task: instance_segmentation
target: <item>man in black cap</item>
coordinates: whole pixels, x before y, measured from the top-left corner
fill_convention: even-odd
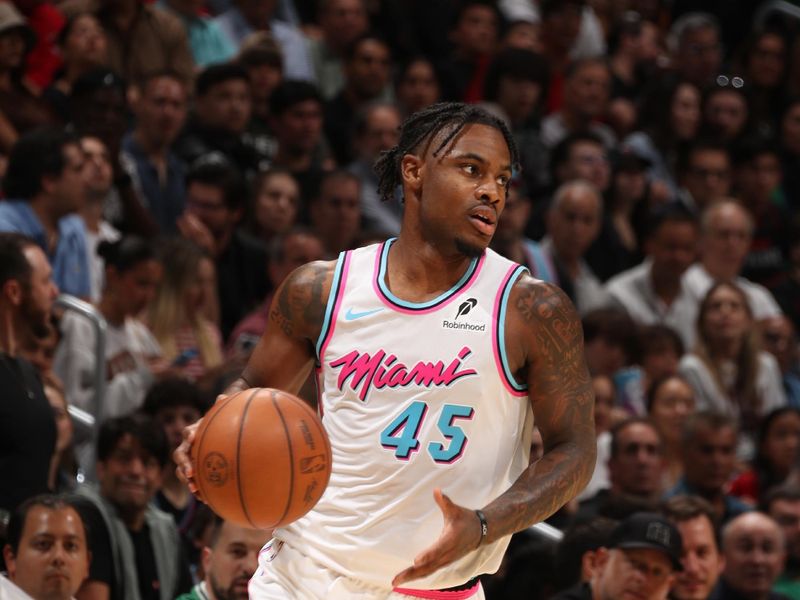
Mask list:
[[[681,559],[682,542],[680,532],[673,524],[660,515],[654,513],[641,512],[635,513],[619,523],[612,533],[608,548],[598,549],[594,572],[589,583],[582,583],[556,596],[551,600],[666,600],[677,571],[682,570]]]

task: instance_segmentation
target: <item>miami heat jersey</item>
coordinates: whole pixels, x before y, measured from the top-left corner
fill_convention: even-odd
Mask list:
[[[392,241],[344,253],[338,259],[322,332],[317,343],[320,408],[333,451],[333,469],[329,485],[317,506],[302,519],[274,534],[320,564],[347,576],[386,589],[395,575],[412,564],[415,555],[435,542],[443,528],[443,517],[432,496],[437,486],[457,504],[480,509],[505,491],[528,465],[532,416],[526,388],[508,370],[504,345],[504,323],[508,293],[524,269],[489,250],[475,260],[452,289],[427,303],[410,303],[394,296],[386,284],[387,259]],[[478,574],[497,570],[509,538],[482,547],[426,579],[408,584],[416,589],[439,589],[461,585]]]

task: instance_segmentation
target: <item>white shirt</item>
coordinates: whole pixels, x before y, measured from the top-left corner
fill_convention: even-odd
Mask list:
[[[670,305],[665,304],[655,293],[652,283],[652,260],[646,259],[643,263],[620,273],[609,280],[604,288],[614,302],[622,306],[634,321],[643,325],[663,324],[672,328],[679,334],[686,348],[690,349],[694,341],[698,304],[682,278],[679,294]]]

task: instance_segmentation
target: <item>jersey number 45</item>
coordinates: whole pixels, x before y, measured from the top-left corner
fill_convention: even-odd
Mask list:
[[[409,460],[420,448],[419,432],[428,413],[428,403],[415,400],[396,417],[389,424],[380,434],[380,441],[383,447],[394,451],[395,457],[400,460]],[[450,464],[456,461],[462,456],[468,440],[463,430],[453,423],[458,419],[472,419],[474,412],[473,407],[453,404],[444,404],[437,420],[438,429],[445,441],[432,441],[427,444],[427,450],[434,462]]]

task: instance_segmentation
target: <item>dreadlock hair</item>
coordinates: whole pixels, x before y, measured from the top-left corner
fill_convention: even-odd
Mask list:
[[[468,124],[480,124],[492,127],[501,132],[511,155],[513,169],[518,170],[519,153],[511,133],[505,123],[479,106],[450,102],[434,104],[408,117],[400,127],[400,138],[396,146],[381,153],[374,166],[379,181],[378,192],[382,200],[386,201],[394,197],[395,190],[402,182],[400,166],[404,155],[415,152],[421,144],[431,142],[436,135],[445,130],[449,130],[432,155],[437,156],[456,136]]]

